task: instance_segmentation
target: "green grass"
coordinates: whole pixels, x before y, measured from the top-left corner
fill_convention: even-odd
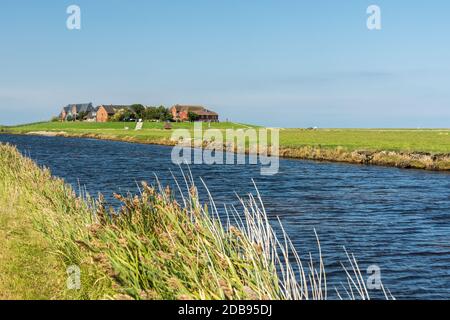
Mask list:
[[[280,133],[280,148],[299,148],[307,146],[311,147],[329,149],[341,148],[347,151],[363,150],[368,151],[389,151],[412,152],[443,153],[450,154],[450,129],[330,129],[308,130],[300,129],[282,129]],[[161,140],[170,138],[172,131],[163,129],[164,123],[150,122],[145,123],[142,131],[133,131],[134,124],[113,122],[105,123],[88,123],[78,122],[72,123],[45,122],[18,126],[6,127],[2,129],[12,133],[23,133],[40,131],[61,132],[77,135],[96,135],[100,137],[114,137],[120,139],[134,140],[138,142],[157,142]],[[211,124],[211,128],[223,130],[230,128],[234,129],[259,128],[256,126],[225,122]],[[173,129],[187,129],[192,130],[193,125],[189,123],[173,123]],[[131,130],[124,130],[128,126]],[[205,124],[204,129],[209,127]]]
[[[39,168],[31,160],[21,156],[14,147],[0,144],[0,298],[35,299],[109,299],[194,299],[198,300],[221,299],[327,299],[326,275],[319,245],[319,261],[302,263],[286,233],[279,239],[271,227],[259,196],[241,200],[243,212],[230,211],[231,220],[220,221],[212,199],[209,206],[200,203],[196,187],[192,183],[192,179],[187,178],[186,189],[178,188],[181,199],[175,200],[174,191],[157,185],[153,187],[143,183],[140,196],[115,196],[122,203],[118,210],[105,207],[101,196],[95,204],[77,197],[69,186],[59,179],[53,178],[48,170]],[[350,268],[345,270],[349,278],[349,298],[370,298],[354,256],[349,256]],[[81,268],[81,291],[66,290],[65,268],[74,265]],[[294,271],[295,264],[299,271]]]
[[[450,129],[435,129],[431,130],[419,129],[328,129],[313,130],[287,129],[280,132],[280,145],[287,148],[296,148],[306,146],[318,147],[332,149],[340,147],[348,151],[360,150],[375,151],[425,152],[434,153],[450,153]]]
[[[3,131],[20,134],[32,132],[63,132],[69,135],[81,136],[85,135],[101,138],[105,138],[139,142],[146,143],[163,143],[169,141],[173,131],[164,129],[164,123],[158,122],[145,122],[141,131],[134,131],[135,123],[112,122],[102,123],[72,122],[65,123],[57,122],[46,122],[42,123],[31,124],[9,127],[3,127]],[[230,129],[241,129],[254,128],[258,127],[243,124],[227,122],[221,123],[211,123],[211,125],[206,124],[202,125],[204,129],[208,128],[221,130]],[[195,126],[191,123],[172,123],[172,129],[187,129],[192,131]]]
[[[97,267],[88,264],[85,256],[77,254],[76,243],[70,244],[71,235],[77,234],[78,239],[82,239],[89,234],[80,228],[80,224],[86,224],[91,220],[87,206],[81,201],[76,199],[71,191],[61,180],[52,178],[48,170],[39,169],[32,161],[21,156],[14,148],[0,144],[0,299],[69,299],[98,298],[103,297],[112,282],[100,276],[102,274]],[[67,290],[66,282],[67,277],[65,268],[70,265],[80,265],[82,270],[84,286],[80,291]],[[46,235],[45,230],[51,230],[54,234],[66,239],[66,244],[64,248],[55,246]],[[63,220],[70,215],[70,219]]]
[[[33,223],[25,213],[26,204],[23,200],[23,196],[19,195],[18,189],[14,190],[10,188],[6,189],[5,183],[11,183],[11,180],[2,180],[0,188],[0,299],[51,299],[60,297],[61,290],[54,290],[63,286],[64,278],[62,264],[58,263],[57,257],[48,254],[47,250],[49,247],[44,238],[43,235],[34,230]]]
[[[97,130],[101,131],[116,130],[124,131],[124,127],[134,128],[135,123],[117,122],[108,122],[104,123],[88,122],[43,122],[39,123],[7,127],[9,130],[18,131],[38,131],[42,130],[55,131],[84,131]],[[257,127],[243,124],[227,122],[222,122],[220,123],[211,123],[211,128],[216,129],[224,129],[233,128],[237,129],[242,128]],[[143,131],[152,130],[164,130],[164,123],[160,122],[144,122]],[[173,129],[193,129],[193,123],[171,123]],[[208,128],[208,124],[203,124],[204,128]]]
[[[450,170],[450,129],[322,129],[316,130],[294,129],[280,129],[280,146],[279,155],[283,157],[304,159],[390,166],[402,168],[409,168],[446,171]],[[150,122],[144,123],[143,131],[133,131],[134,123],[83,123],[79,122],[71,123],[48,122],[0,128],[0,132],[23,134],[30,133],[39,134],[52,134],[68,136],[106,139],[132,142],[171,145],[176,144],[176,140],[171,139],[174,130],[163,130],[164,123]],[[243,129],[260,127],[234,123],[213,123],[210,128],[220,130],[225,138],[225,129]],[[194,127],[192,123],[173,123],[173,129],[187,129],[191,131],[191,137],[195,137],[192,131]],[[249,148],[257,146],[256,141],[246,141],[246,147],[248,151],[256,149]],[[215,148],[231,150],[229,145],[221,145],[215,144]],[[212,146],[211,141],[202,141],[204,147]],[[204,123],[203,128],[208,129],[208,125]]]

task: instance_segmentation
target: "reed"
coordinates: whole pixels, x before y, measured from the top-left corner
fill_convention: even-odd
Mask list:
[[[21,210],[27,210],[35,222],[36,228],[48,239],[49,251],[60,259],[62,266],[78,265],[82,272],[82,289],[76,293],[66,293],[66,297],[81,299],[231,299],[320,300],[328,298],[327,279],[319,241],[317,236],[319,261],[302,261],[280,222],[280,232],[275,232],[267,216],[259,193],[240,199],[241,208],[227,208],[226,218],[221,217],[210,193],[208,204],[201,203],[193,177],[189,174],[183,175],[184,180],[181,185],[175,180],[176,189],[164,188],[157,182],[153,186],[143,183],[139,195],[114,195],[121,204],[118,209],[107,207],[101,195],[95,201],[87,195],[77,196],[72,189],[61,180],[51,176],[49,170],[40,168],[29,159],[23,156],[12,146],[0,145],[0,177],[20,190],[19,194],[26,199],[27,205]],[[350,266],[342,271],[348,275],[348,286],[340,297],[347,299],[371,299],[355,258],[348,254]],[[393,298],[386,293],[386,298]]]

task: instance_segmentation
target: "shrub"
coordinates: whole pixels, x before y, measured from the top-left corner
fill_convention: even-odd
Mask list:
[[[200,117],[196,113],[190,112],[188,114],[188,119],[190,122],[194,122],[199,120]]]

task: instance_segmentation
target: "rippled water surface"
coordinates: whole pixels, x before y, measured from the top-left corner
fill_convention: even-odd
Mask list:
[[[260,167],[251,165],[197,165],[191,167],[193,176],[206,182],[218,206],[226,204],[237,204],[236,195],[244,196],[255,191],[252,180],[256,183],[265,203],[265,207],[274,223],[278,216],[302,257],[306,259],[310,251],[316,256],[317,251],[314,233],[315,228],[321,241],[329,282],[330,296],[343,279],[340,263],[346,260],[343,246],[355,254],[364,273],[369,265],[380,266],[383,282],[396,298],[423,299],[450,299],[450,174],[402,169],[290,160],[281,160],[280,173],[274,176],[260,176]],[[52,137],[40,137],[0,135],[0,142],[8,142],[15,145],[25,154],[41,165],[49,167],[55,175],[63,178],[77,189],[83,185],[92,196],[101,191],[112,202],[112,192],[137,192],[137,182],[144,180],[154,183],[156,174],[163,184],[173,184],[172,172],[180,179],[179,167],[171,164],[170,157],[171,149],[167,147],[116,142]],[[378,296],[380,292],[372,291],[372,296]],[[203,192],[203,200],[208,200]]]

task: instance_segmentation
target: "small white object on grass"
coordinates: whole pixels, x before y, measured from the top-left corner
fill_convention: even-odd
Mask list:
[[[142,130],[143,124],[143,122],[138,122],[136,125],[135,129],[136,131],[141,130]]]

